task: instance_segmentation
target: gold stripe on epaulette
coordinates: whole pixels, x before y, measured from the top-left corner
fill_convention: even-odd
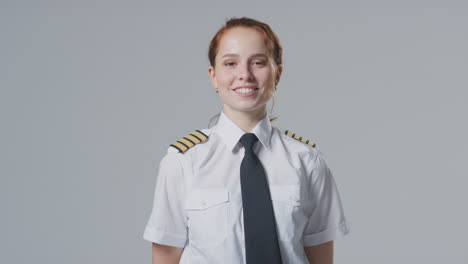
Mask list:
[[[307,139],[302,138],[302,137],[295,134],[288,130],[284,130],[286,131],[284,133],[288,136],[304,143],[312,147],[315,147],[315,143]]]
[[[183,153],[197,144],[202,143],[208,140],[208,136],[199,130],[196,130],[190,134],[186,136],[181,138],[175,142],[170,145],[171,146],[177,149],[181,153]]]

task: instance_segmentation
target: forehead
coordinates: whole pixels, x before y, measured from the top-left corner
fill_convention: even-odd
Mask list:
[[[267,48],[265,42],[263,34],[255,29],[242,27],[237,27],[228,30],[224,33],[220,40],[218,48],[218,55],[222,55],[226,53],[235,53],[241,55],[245,55],[259,53],[265,53]]]

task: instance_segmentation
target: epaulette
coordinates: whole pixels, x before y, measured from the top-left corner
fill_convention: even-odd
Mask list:
[[[304,143],[312,147],[315,147],[316,145],[315,143],[307,139],[305,139],[288,130],[285,130],[284,133],[288,136]]]
[[[175,148],[181,153],[183,153],[197,144],[204,142],[208,140],[208,136],[201,131],[199,130],[195,130],[195,131],[186,136],[181,138],[175,142],[171,144],[170,145],[170,146]]]

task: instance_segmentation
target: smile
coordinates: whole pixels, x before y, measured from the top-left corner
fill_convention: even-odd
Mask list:
[[[256,90],[258,90],[258,88],[239,88],[235,90],[235,92],[243,94],[248,94]]]
[[[259,88],[239,88],[235,90],[234,90],[237,95],[243,97],[250,97],[256,95],[258,92]]]

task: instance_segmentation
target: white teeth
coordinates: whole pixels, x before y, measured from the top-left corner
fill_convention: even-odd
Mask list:
[[[236,93],[237,92],[245,94],[249,93],[255,90],[254,88],[238,88],[240,89],[236,89]]]

